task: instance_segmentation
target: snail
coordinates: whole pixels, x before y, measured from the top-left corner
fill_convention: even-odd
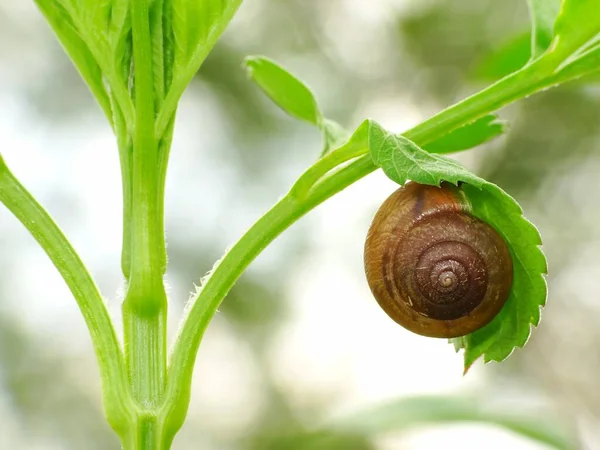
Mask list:
[[[471,207],[461,187],[445,182],[439,187],[409,182],[388,197],[375,215],[366,239],[364,255],[365,270],[369,286],[375,298],[384,311],[396,322],[414,333],[430,337],[449,338],[467,335],[485,326],[499,313],[509,296],[513,279],[513,264],[507,244],[496,230],[471,214]]]

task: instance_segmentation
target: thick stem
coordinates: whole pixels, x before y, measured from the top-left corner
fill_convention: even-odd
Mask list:
[[[137,436],[150,436],[156,429],[145,419],[153,415],[149,413],[159,405],[162,399],[166,378],[166,331],[167,299],[162,277],[166,266],[166,255],[161,204],[159,182],[161,176],[157,168],[159,150],[157,141],[154,136],[154,109],[155,105],[152,50],[151,45],[148,0],[133,0],[131,4],[135,74],[136,123],[133,138],[131,218],[131,255],[129,284],[123,307],[125,354],[132,392],[140,409],[137,424]],[[150,450],[156,446],[140,447]]]
[[[164,237],[160,232],[163,218],[158,212],[158,180],[160,176],[157,167],[159,150],[157,140],[154,136],[154,95],[153,64],[149,20],[148,0],[133,0],[132,7],[133,46],[135,69],[136,123],[133,139],[132,233],[132,254],[131,283],[152,284],[151,280],[164,274],[166,255]]]
[[[163,393],[166,375],[166,308],[162,308],[153,314],[146,314],[137,307],[137,303],[143,303],[145,299],[137,299],[129,295],[123,305],[123,320],[124,334],[126,342],[125,351],[131,386],[133,395],[141,408],[146,409],[152,409],[160,403]],[[160,294],[155,292],[150,301],[156,302]],[[163,302],[166,306],[166,296],[163,295]]]
[[[162,424],[156,414],[150,412],[148,413],[142,413],[138,414],[137,419],[133,426],[131,435],[121,441],[123,450],[169,450],[172,442],[164,436]]]

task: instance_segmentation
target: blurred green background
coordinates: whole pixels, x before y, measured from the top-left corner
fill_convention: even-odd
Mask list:
[[[527,346],[500,365],[479,363],[463,378],[461,357],[446,342],[414,336],[389,320],[372,299],[362,272],[362,245],[374,211],[395,186],[380,173],[372,174],[326,203],[283,235],[254,263],[224,303],[201,345],[188,421],[175,441],[174,449],[231,450],[313,449],[318,450],[542,449],[551,447],[479,420],[490,418],[505,425],[525,414],[560,435],[573,436],[563,448],[600,448],[600,360],[599,243],[600,87],[592,80],[547,91],[501,111],[511,125],[507,135],[485,146],[457,156],[464,165],[501,186],[520,201],[528,217],[540,228],[550,268],[548,305]],[[248,0],[187,91],[180,107],[167,188],[170,324],[173,336],[189,293],[229,245],[290,187],[296,176],[320,154],[318,131],[284,116],[246,78],[240,66],[245,55],[261,53],[282,62],[312,87],[327,115],[351,127],[371,116],[393,131],[402,131],[516,68],[527,59],[529,25],[525,0]],[[62,226],[97,280],[118,323],[122,280],[119,271],[121,201],[117,148],[100,111],[30,0],[0,0],[0,149],[7,162]],[[102,417],[98,373],[85,325],[64,284],[35,242],[5,209],[0,211],[0,449],[117,449],[119,444]]]

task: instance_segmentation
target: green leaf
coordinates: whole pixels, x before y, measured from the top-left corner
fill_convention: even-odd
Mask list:
[[[170,5],[170,0],[165,0],[163,7],[163,18],[162,16],[164,36],[163,37],[164,69],[164,78],[165,92],[169,91],[173,79],[175,47],[173,25],[173,11]]]
[[[164,136],[174,117],[177,106],[182,94],[199,69],[235,14],[243,0],[164,0],[164,12],[162,16],[163,26],[163,55],[159,58],[154,57],[154,63],[161,59],[164,72],[163,77],[163,82],[165,89],[164,101],[159,102],[158,114],[156,120],[156,134],[159,138]]]
[[[149,9],[149,19],[152,53],[152,69],[154,85],[154,98],[156,107],[159,108],[163,101],[170,82],[166,82],[165,77],[167,73],[171,71],[173,62],[169,61],[169,67],[165,62],[165,54],[172,54],[172,37],[170,34],[171,29],[165,30],[164,24],[165,20],[169,21],[167,14],[172,13],[169,2],[162,0],[153,0]]]
[[[461,422],[472,422],[496,425],[530,439],[557,449],[566,450],[577,448],[577,440],[572,430],[553,418],[544,418],[538,410],[526,411],[518,408],[514,408],[515,404],[503,405],[496,399],[444,396],[418,396],[397,399],[368,409],[362,412],[336,419],[329,424],[325,429],[357,433],[358,435],[375,436],[387,433],[409,431],[422,425],[437,425]]]
[[[83,16],[84,23],[88,29],[92,29],[96,30],[93,34],[95,39],[100,39],[100,35],[103,35],[102,39],[106,39],[106,33],[108,30],[109,26],[113,0],[84,0],[83,4],[80,9]]]
[[[439,139],[423,147],[426,151],[439,154],[456,152],[469,149],[480,145],[504,133],[506,129],[506,122],[499,121],[495,114],[490,114],[471,123],[456,129],[440,139]]]
[[[403,136],[394,134],[387,131],[374,121],[370,121],[369,134],[369,149],[374,163],[383,169],[384,173],[391,179],[401,185],[410,180],[429,185],[439,185],[443,181],[448,181],[457,184],[460,180],[481,188],[485,181],[467,171],[456,161],[447,157],[429,153],[425,151]]]
[[[115,66],[119,69],[118,72],[123,80],[129,85],[129,81],[132,76],[132,62],[133,56],[132,45],[131,19],[129,15],[127,15],[126,19],[119,31],[119,35],[116,38],[115,42],[111,43],[114,61]]]
[[[408,180],[430,185],[439,185],[443,180],[457,184],[462,181],[462,189],[472,206],[472,214],[491,226],[502,235],[508,246],[513,260],[513,285],[508,299],[502,310],[488,325],[473,333],[453,340],[455,347],[464,349],[465,371],[483,354],[485,361],[501,361],[510,355],[514,348],[524,346],[530,334],[531,326],[539,323],[541,306],[545,305],[547,290],[544,275],[547,271],[546,260],[540,248],[541,238],[536,228],[523,217],[521,208],[515,200],[495,185],[472,174],[455,161],[446,157],[428,153],[406,138],[388,132],[371,120],[369,134],[369,148],[374,163],[382,168],[388,177],[400,184],[404,184]]]
[[[314,95],[306,85],[288,71],[271,59],[261,56],[252,56],[246,58],[244,62],[244,66],[249,76],[265,93],[275,103],[283,110],[293,117],[320,126],[322,119],[322,115],[319,109]]]
[[[547,263],[541,248],[541,238],[538,231],[533,224],[523,217],[523,211],[516,201],[498,187],[490,183],[486,183],[481,190],[469,185],[463,186],[463,190],[472,206],[472,214],[489,224],[501,234],[507,243],[513,260],[513,285],[508,299],[502,310],[488,325],[477,331],[454,340],[455,345],[464,349],[465,371],[483,354],[485,362],[505,360],[516,347],[523,347],[529,338],[532,325],[537,326],[540,320],[540,308],[546,304],[547,286],[544,276],[547,272]]]
[[[263,91],[270,99],[284,111],[294,118],[308,122],[316,126],[321,130],[323,137],[323,147],[322,156],[341,146],[348,140],[350,133],[338,123],[323,116],[319,108],[315,97],[311,90],[299,79],[286,69],[276,62],[264,56],[249,56],[244,61],[244,67],[248,75]]]
[[[131,18],[129,8],[129,0],[114,0],[107,31],[108,41],[117,66],[127,70],[131,63],[131,52],[126,49],[131,45]],[[128,58],[124,57],[129,52]]]
[[[172,16],[172,28],[174,36],[175,52],[175,66],[186,73],[190,70],[196,71],[237,10],[242,0],[171,0]]]
[[[108,30],[109,42],[114,45],[116,43],[121,40],[125,30],[130,29],[131,25],[130,22],[127,26],[127,21],[130,20],[129,9],[129,0],[113,0]]]
[[[549,47],[553,38],[553,33],[554,23],[558,14],[560,6],[560,0],[528,0],[532,29],[531,36],[531,59],[535,59],[546,51]]]
[[[554,27],[554,38],[552,52],[560,56],[567,57],[574,53],[600,33],[600,0],[563,0],[559,14]]]

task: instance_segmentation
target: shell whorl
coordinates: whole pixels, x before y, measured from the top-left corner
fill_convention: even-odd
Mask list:
[[[445,183],[440,187],[422,185],[410,182],[394,192],[383,204],[376,214],[368,234],[365,246],[365,270],[370,287],[377,301],[387,314],[402,326],[416,333],[428,336],[449,338],[469,334],[490,322],[501,309],[510,294],[513,269],[509,250],[502,237],[490,226],[471,214],[470,205],[460,187]]]

